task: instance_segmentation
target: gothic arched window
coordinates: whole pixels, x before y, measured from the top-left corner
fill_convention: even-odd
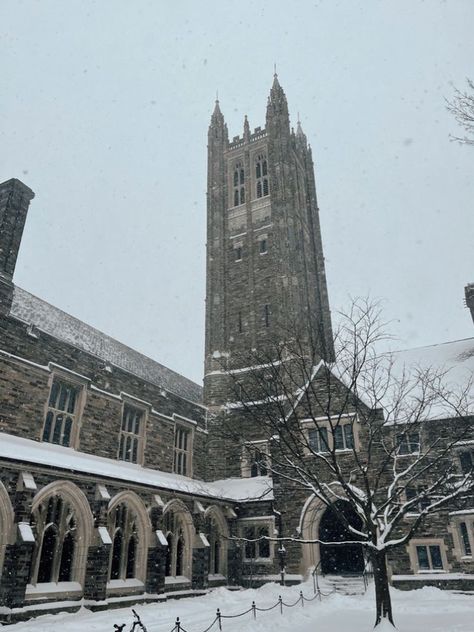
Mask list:
[[[166,576],[171,577],[182,576],[186,574],[186,561],[188,550],[188,545],[186,537],[185,526],[182,515],[178,512],[170,510],[164,515],[164,528],[168,546],[165,569]]]
[[[77,532],[76,527],[75,509],[59,495],[54,495],[45,500],[33,513],[31,520],[35,530],[37,544],[31,569],[30,584],[72,581]]]
[[[210,546],[209,551],[209,574],[213,575],[224,574],[224,566],[225,562],[224,557],[224,542],[220,527],[213,515],[210,515],[206,523],[206,532]]]
[[[234,167],[233,179],[234,207],[245,203],[245,175],[243,166],[241,162],[238,162]]]
[[[256,161],[255,167],[256,187],[256,197],[259,198],[269,195],[269,190],[268,171],[267,160],[265,155],[262,154],[257,156]]]
[[[131,508],[125,503],[120,503],[111,512],[109,516],[109,531],[112,536],[112,556],[110,564],[109,576],[110,580],[129,579],[136,577],[136,563],[138,543],[137,521],[137,517]]]

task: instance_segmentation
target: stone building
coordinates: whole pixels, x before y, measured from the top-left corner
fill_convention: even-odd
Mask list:
[[[267,107],[266,127],[252,131],[245,119],[243,136],[230,139],[218,102],[213,113],[208,136],[208,220],[205,369],[204,388],[34,296],[12,283],[16,261],[33,191],[16,178],[0,184],[0,601],[4,620],[31,616],[38,608],[97,607],[126,600],[161,600],[177,591],[195,591],[222,584],[236,585],[275,580],[279,575],[281,561],[272,535],[301,533],[312,537],[334,533],[332,513],[319,512],[316,522],[314,501],[299,489],[273,480],[268,467],[272,449],[258,424],[247,425],[237,402],[249,391],[248,378],[255,352],[267,359],[259,369],[263,382],[273,381],[267,369],[278,365],[274,341],[289,336],[309,351],[315,366],[323,368],[335,358],[312,156],[301,126],[291,131],[285,95],[275,75]],[[452,516],[448,510],[420,535],[418,548],[428,547],[428,566],[447,575],[473,572],[474,508],[470,502]],[[360,570],[359,554],[354,549],[355,568],[347,568],[347,555],[331,566],[318,544],[289,547],[286,581],[299,581],[322,560],[329,571]],[[455,370],[474,369],[474,339],[409,352],[417,361],[448,362]],[[416,547],[392,562],[394,575],[423,577]],[[460,468],[473,467],[474,437],[468,437],[459,449]],[[363,428],[355,437],[343,434],[340,457],[347,460],[352,444],[364,451]],[[243,431],[240,442],[227,442],[222,433],[224,421]],[[250,392],[258,404],[259,389]]]

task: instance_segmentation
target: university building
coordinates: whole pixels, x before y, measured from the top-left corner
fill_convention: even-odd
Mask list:
[[[272,445],[255,424],[242,435],[241,443],[225,439],[224,424],[246,425],[238,406],[256,352],[275,366],[274,339],[290,334],[314,355],[315,365],[323,367],[335,357],[312,153],[300,124],[291,130],[286,97],[275,75],[268,102],[265,127],[251,130],[245,118],[243,135],[230,138],[218,101],[213,112],[208,135],[208,193],[205,375],[202,387],[16,286],[12,280],[33,191],[16,178],[0,184],[0,604],[3,621],[31,616],[40,609],[76,608],[165,599],[177,591],[202,591],[217,585],[243,585],[279,579],[282,560],[272,536],[299,533],[311,539],[337,537],[331,511],[322,511],[306,491],[271,478]],[[391,563],[394,584],[405,587],[434,581],[428,571],[464,586],[474,579],[474,503],[468,497],[461,508],[447,510],[422,528],[413,543]],[[298,583],[318,564],[325,572],[362,572],[364,561],[357,548],[339,557],[318,544],[293,544],[286,553],[286,580]],[[474,338],[407,352],[407,358],[474,372],[474,342]],[[325,440],[336,442],[348,464],[352,449],[364,451],[364,432],[341,427],[340,434]],[[474,464],[474,434],[459,445],[459,471],[467,471]],[[466,301],[472,312],[472,286],[466,287]],[[263,362],[262,379],[272,380]]]

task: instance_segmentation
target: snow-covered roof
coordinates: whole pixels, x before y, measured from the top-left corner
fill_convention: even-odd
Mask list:
[[[128,372],[195,403],[202,404],[202,387],[192,381],[83,322],[20,288],[15,286],[10,314],[16,318],[34,326],[52,336],[70,344]]]
[[[438,371],[444,374],[442,382],[445,387],[452,387],[454,392],[464,388],[470,383],[470,400],[469,411],[474,413],[474,386],[472,382],[474,375],[474,338],[465,339],[393,352],[392,357],[393,364],[392,373],[395,378],[401,378],[405,369],[407,373],[414,370],[429,370]],[[432,408],[429,417],[433,419],[445,416],[454,416],[447,406],[437,405]]]
[[[273,499],[272,482],[269,477],[241,478],[225,479],[213,482],[205,482],[172,473],[158,471],[135,464],[79,452],[71,448],[10,435],[5,433],[0,433],[0,458],[53,467],[63,470],[85,473],[100,477],[146,485],[159,489],[233,501],[256,501],[262,499],[269,500]]]
[[[393,405],[392,397],[397,394],[397,386],[403,381],[410,385],[409,392],[406,398],[407,409],[421,395],[422,381],[419,376],[428,371],[432,371],[432,375],[440,375],[442,388],[450,390],[455,398],[462,390],[466,390],[466,399],[462,414],[474,414],[474,338],[460,340],[422,347],[384,353],[379,356],[380,364],[378,368],[383,376],[386,371],[390,371],[389,382],[391,386],[385,392],[379,403],[386,410],[390,410]],[[424,419],[442,419],[456,416],[453,407],[447,402],[443,402],[441,398],[424,411]],[[349,387],[352,379],[352,367],[336,363],[326,365],[336,378]],[[374,407],[374,399],[369,387],[366,391],[363,377],[358,380],[358,396],[363,403],[369,407]]]

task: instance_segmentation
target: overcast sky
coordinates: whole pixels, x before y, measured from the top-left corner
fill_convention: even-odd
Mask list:
[[[263,126],[274,62],[287,95],[293,125],[298,113],[313,149],[331,306],[334,316],[354,296],[367,294],[385,299],[385,315],[392,320],[399,349],[473,336],[472,322],[463,304],[463,286],[474,279],[474,148],[451,143],[448,134],[460,132],[443,102],[474,73],[473,0],[369,0],[274,1],[30,0],[0,0],[0,182],[17,176],[36,192],[27,221],[15,277],[16,284],[199,382],[203,373],[207,130],[217,89],[231,137],[241,133],[244,114],[248,114],[251,127]]]

